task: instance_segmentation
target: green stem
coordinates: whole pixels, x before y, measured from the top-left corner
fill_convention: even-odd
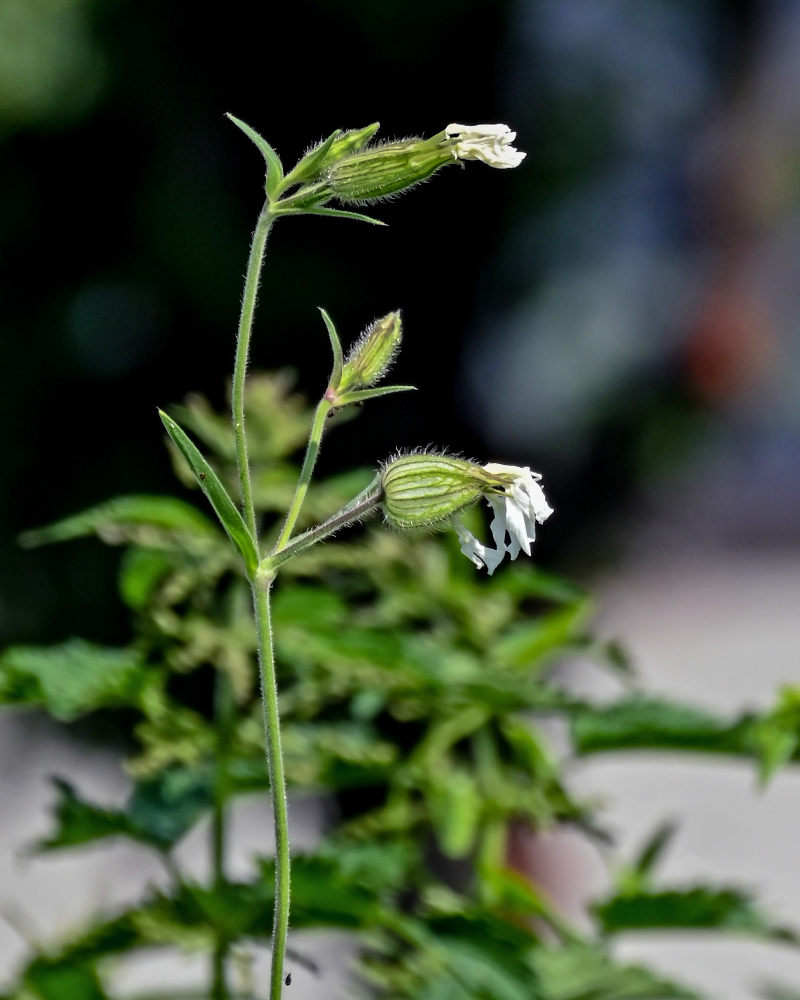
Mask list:
[[[309,529],[296,537],[287,545],[262,561],[262,566],[265,571],[274,571],[285,562],[299,554],[305,549],[329,536],[344,527],[370,514],[375,511],[383,496],[382,489],[374,489],[374,482],[370,488],[372,492],[365,491],[356,499],[326,521]]]
[[[256,520],[252,492],[251,477],[247,453],[245,428],[244,389],[251,334],[259,282],[267,239],[274,218],[268,200],[261,211],[253,235],[248,262],[237,336],[237,341],[232,389],[232,413],[237,463],[245,522],[255,540],[256,534]]]
[[[270,1000],[280,1000],[282,994],[284,961],[288,928],[290,897],[290,857],[286,787],[281,741],[277,687],[271,624],[270,591],[274,576],[273,572],[259,569],[252,583],[253,598],[257,629],[258,653],[266,743],[266,754],[273,810],[276,846],[275,893],[270,990]]]
[[[292,534],[309,486],[316,461],[319,451],[327,417],[333,406],[333,401],[324,395],[316,410],[302,468],[300,474],[292,502],[273,552],[277,553],[285,548]]]

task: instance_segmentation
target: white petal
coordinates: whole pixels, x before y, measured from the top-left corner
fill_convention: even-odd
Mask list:
[[[490,506],[494,512],[494,516],[490,526],[490,530],[498,550],[505,550],[505,540],[507,528],[506,516],[507,508],[505,495],[504,496],[486,497]]]
[[[508,532],[511,539],[518,547],[517,551],[512,557],[514,559],[520,548],[529,557],[531,553],[526,518],[526,511],[519,503],[517,497],[507,497],[506,506],[506,519]]]
[[[493,167],[502,168],[516,167],[527,155],[511,145],[517,134],[503,124],[482,124],[470,126],[453,123],[446,127],[445,132],[450,140],[454,143],[451,150],[455,158],[466,160],[477,159]]]

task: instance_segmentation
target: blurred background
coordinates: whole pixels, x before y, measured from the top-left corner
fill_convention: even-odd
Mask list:
[[[412,400],[391,397],[375,405],[372,419],[347,425],[326,444],[321,469],[376,462],[400,447],[440,443],[476,458],[525,464],[542,471],[556,512],[538,542],[538,561],[598,589],[600,630],[622,636],[650,689],[733,712],[768,703],[777,684],[798,679],[800,559],[800,4],[792,0],[605,0],[347,0],[296,0],[289,11],[233,0],[220,9],[151,0],[0,0],[0,455],[0,643],[51,641],[76,633],[112,643],[125,639],[125,613],[115,599],[116,553],[91,542],[25,553],[16,543],[18,533],[119,493],[176,491],[155,410],[199,389],[220,405],[225,398],[249,235],[261,202],[262,160],[223,115],[228,110],[263,132],[288,163],[331,130],[382,121],[381,138],[435,133],[451,122],[509,122],[528,156],[522,169],[501,175],[479,166],[440,175],[405,199],[377,207],[389,229],[309,218],[279,225],[271,237],[252,358],[253,367],[296,367],[299,388],[316,394],[328,371],[327,341],[315,307],[323,304],[348,342],[375,316],[402,306],[407,334],[396,376],[420,387]],[[793,774],[781,776],[759,797],[747,766],[643,759],[640,770],[627,759],[582,765],[574,780],[604,797],[624,851],[667,815],[682,822],[666,875],[733,874],[761,890],[779,915],[800,925],[800,869],[792,846],[800,812],[800,788]],[[4,853],[35,834],[48,793],[43,779],[56,735],[14,722],[2,735]],[[744,997],[766,960],[759,949],[639,938],[630,949],[730,998]],[[600,861],[559,838],[540,849],[556,890],[575,914],[602,877]],[[33,892],[31,878],[4,860],[3,896]],[[0,968],[17,954],[19,942],[0,925]],[[569,682],[602,693],[599,680],[576,663]],[[787,969],[800,984],[798,958],[783,954]]]

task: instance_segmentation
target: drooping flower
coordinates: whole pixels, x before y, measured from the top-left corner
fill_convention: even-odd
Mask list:
[[[530,556],[537,523],[543,523],[552,513],[539,481],[542,477],[528,468],[489,463],[483,466],[452,456],[419,453],[399,456],[382,469],[383,507],[387,520],[402,530],[434,528],[448,524],[453,526],[458,536],[462,553],[479,568],[486,568],[490,576],[507,555],[514,560],[522,551]],[[495,547],[481,543],[457,518],[460,513],[478,500],[483,495],[495,513],[490,528]]]
[[[541,474],[531,472],[530,467],[519,467],[490,463],[483,467],[485,471],[504,480],[506,485],[502,492],[487,494],[486,498],[495,515],[489,527],[497,549],[487,548],[480,543],[465,529],[459,532],[462,551],[475,561],[473,555],[481,560],[490,575],[506,555],[515,560],[521,551],[530,557],[531,543],[535,540],[536,524],[542,524],[553,512],[547,501],[540,483]]]
[[[446,127],[445,132],[450,142],[450,151],[455,159],[466,160],[479,160],[490,166],[498,168],[512,168],[518,166],[527,154],[518,150],[511,145],[517,134],[504,124],[482,124],[470,126],[454,123]]]

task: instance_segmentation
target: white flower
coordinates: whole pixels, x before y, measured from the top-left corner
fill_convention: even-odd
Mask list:
[[[465,160],[479,160],[493,167],[500,168],[510,168],[518,166],[527,154],[516,149],[511,144],[517,135],[504,124],[481,124],[471,126],[453,123],[444,130],[451,143],[450,149],[454,158]]]
[[[537,523],[542,524],[553,512],[539,483],[541,476],[537,473],[532,473],[528,467],[517,467],[490,463],[483,467],[485,471],[507,480],[502,492],[485,495],[495,514],[490,527],[496,548],[483,545],[460,523],[456,524],[461,550],[479,569],[484,565],[490,576],[507,554],[513,560],[523,551],[530,556]]]

